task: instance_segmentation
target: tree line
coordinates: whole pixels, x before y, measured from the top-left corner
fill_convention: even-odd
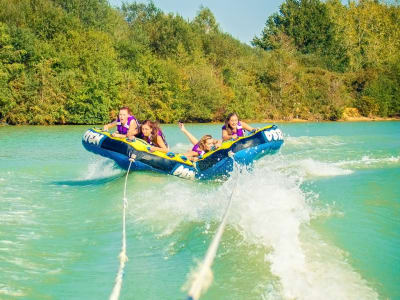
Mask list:
[[[177,14],[166,14],[150,2],[146,4],[134,2],[115,9],[105,0],[0,0],[0,122],[11,124],[92,124],[107,123],[117,112],[119,106],[128,105],[138,119],[151,119],[169,123],[179,120],[190,122],[221,121],[228,112],[236,111],[243,119],[276,119],[339,120],[347,112],[356,110],[363,116],[400,117],[400,9],[399,4],[368,0],[351,1],[345,6],[338,0],[285,0],[278,12],[268,17],[263,31],[253,39],[251,46],[240,42],[221,30],[212,12],[207,8],[201,6],[194,20],[186,20]]]

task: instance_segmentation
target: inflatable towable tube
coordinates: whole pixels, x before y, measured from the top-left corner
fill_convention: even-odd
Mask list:
[[[165,153],[159,151],[149,152],[150,146],[147,142],[137,138],[132,141],[125,138],[120,138],[112,137],[110,133],[99,129],[90,129],[85,132],[82,139],[82,143],[86,150],[114,160],[120,167],[127,170],[129,166],[129,158],[134,158],[130,170],[144,170],[160,172],[189,179],[210,179],[221,176],[226,175],[233,170],[233,162],[232,157],[238,163],[244,165],[249,165],[254,161],[268,154],[275,153],[281,146],[283,142],[283,135],[280,129],[275,125],[271,125],[252,132],[248,135],[237,139],[223,142],[220,147],[203,155],[197,162],[192,162],[186,158],[183,154]]]

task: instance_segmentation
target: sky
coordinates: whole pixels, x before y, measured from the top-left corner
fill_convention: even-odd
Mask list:
[[[210,9],[214,15],[223,32],[229,33],[234,37],[245,43],[250,44],[250,41],[256,36],[260,36],[263,28],[268,17],[272,14],[279,11],[279,7],[285,0],[153,0],[153,3],[165,13],[175,13],[180,15],[186,19],[192,20],[197,14],[201,5]],[[110,4],[117,7],[121,6],[122,2],[129,3],[136,1],[130,0],[109,0]],[[148,4],[148,1],[142,1],[138,0],[136,2]]]

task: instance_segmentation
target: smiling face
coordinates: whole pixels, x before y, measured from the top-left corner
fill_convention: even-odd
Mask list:
[[[152,129],[151,128],[148,124],[143,124],[141,127],[142,134],[146,137],[149,137],[151,134]]]
[[[232,129],[236,129],[238,123],[238,119],[237,115],[232,115],[229,120],[229,122],[228,122],[230,126]]]
[[[128,119],[129,115],[128,111],[126,109],[122,109],[119,111],[119,115],[118,115],[120,120],[122,124],[126,124]]]
[[[210,151],[214,145],[214,141],[213,138],[210,138],[206,140],[204,144],[204,147],[206,151]]]

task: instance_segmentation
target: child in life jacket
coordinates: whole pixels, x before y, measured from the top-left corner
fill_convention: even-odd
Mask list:
[[[192,135],[185,127],[183,123],[179,122],[179,126],[181,130],[188,138],[193,145],[194,145],[191,150],[184,154],[187,158],[193,161],[197,160],[204,154],[221,146],[221,141],[217,140],[216,140],[210,135],[205,135],[199,140]]]
[[[137,137],[144,140],[149,144],[151,145],[150,149],[148,149],[152,152],[155,151],[159,151],[167,153],[169,152],[168,144],[167,143],[164,135],[161,129],[157,123],[149,120],[145,120],[147,121],[144,121],[140,128],[140,132],[138,136]]]
[[[255,130],[256,129],[252,127],[243,121],[240,121],[238,116],[236,113],[232,113],[227,116],[227,117],[225,121],[225,125],[223,126],[222,127],[222,137],[223,141],[232,139],[236,139],[239,137],[243,137],[244,135],[244,130],[251,131]]]
[[[116,137],[124,138],[126,137],[130,139],[132,139],[139,131],[139,124],[137,120],[132,114],[129,108],[127,107],[122,107],[119,111],[118,118],[114,121],[108,124],[104,125],[103,130],[107,131],[111,128],[117,126],[117,131],[111,134],[111,136]]]

